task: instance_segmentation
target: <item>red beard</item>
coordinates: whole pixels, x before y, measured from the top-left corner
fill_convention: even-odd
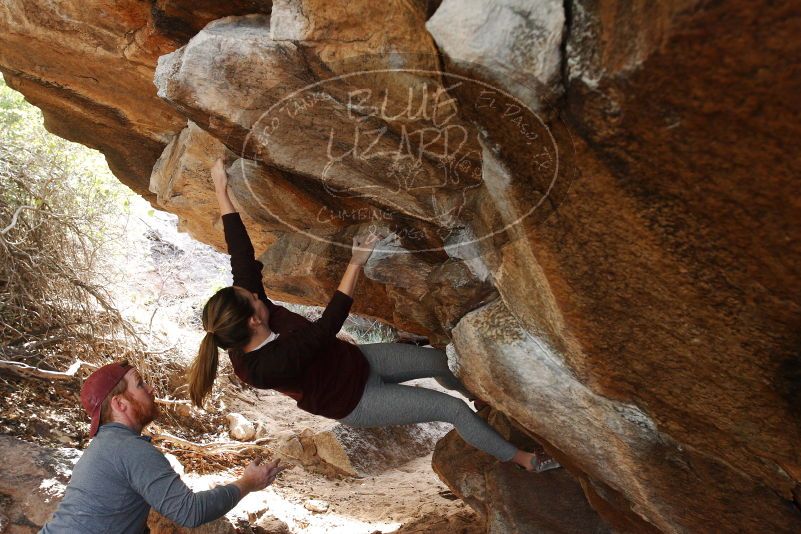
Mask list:
[[[139,425],[143,428],[155,419],[158,414],[158,406],[153,402],[148,406],[125,394],[126,399],[131,403],[132,416]]]

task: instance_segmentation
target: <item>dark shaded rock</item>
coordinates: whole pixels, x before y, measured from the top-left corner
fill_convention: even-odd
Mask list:
[[[740,470],[729,469],[719,458],[678,442],[662,431],[646,413],[634,405],[600,396],[582,382],[548,342],[545,332],[535,336],[525,329],[502,301],[498,300],[465,316],[453,331],[453,349],[455,372],[469,389],[514,420],[529,433],[540,437],[549,452],[581,478],[594,481],[593,498],[605,498],[605,487],[615,488],[606,504],[595,507],[600,512],[617,510],[604,518],[612,521],[617,517],[630,518],[632,511],[662,531],[678,530],[684,525],[702,525],[702,529],[736,531],[739,526],[758,530],[768,524],[773,532],[790,532],[801,517],[784,499],[766,486],[758,484]],[[759,503],[758,509],[744,505],[731,507],[732,499],[744,503]]]
[[[510,464],[501,464],[485,453],[466,445],[456,432],[452,431],[436,445],[433,463],[435,471],[454,493],[467,502],[486,519],[486,532],[493,534],[525,534],[533,532],[566,534],[581,533],[605,534],[611,532],[589,505],[580,485],[565,469],[552,470],[541,474],[528,473],[517,469]]]

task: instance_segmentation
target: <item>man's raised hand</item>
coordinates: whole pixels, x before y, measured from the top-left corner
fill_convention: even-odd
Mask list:
[[[249,492],[262,490],[271,484],[280,473],[287,468],[279,465],[281,460],[277,459],[270,462],[263,464],[258,460],[251,462],[246,468],[242,476],[235,484],[240,488],[240,492],[243,496]]]

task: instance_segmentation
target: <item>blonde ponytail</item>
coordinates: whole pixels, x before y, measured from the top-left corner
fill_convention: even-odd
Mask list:
[[[202,321],[206,334],[201,343],[196,357],[188,371],[188,384],[190,397],[194,405],[202,407],[203,401],[212,389],[218,368],[219,360],[219,348],[228,350],[243,348],[250,339],[251,333],[248,327],[248,320],[254,313],[248,291],[231,286],[220,290],[205,304],[202,314]]]
[[[211,391],[217,372],[219,360],[219,352],[212,333],[207,332],[202,341],[197,356],[191,366],[188,373],[189,393],[193,404],[198,407],[202,407],[204,399]]]

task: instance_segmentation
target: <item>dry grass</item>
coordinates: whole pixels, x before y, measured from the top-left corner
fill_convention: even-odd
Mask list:
[[[105,207],[97,203],[88,209],[80,203],[88,198],[77,189],[88,186],[71,173],[72,169],[62,157],[44,147],[32,149],[12,141],[0,147],[0,263],[0,354],[5,358],[61,371],[77,358],[92,362],[121,357],[137,359],[142,350],[141,344],[132,328],[121,317],[98,281],[97,256],[102,252]]]

